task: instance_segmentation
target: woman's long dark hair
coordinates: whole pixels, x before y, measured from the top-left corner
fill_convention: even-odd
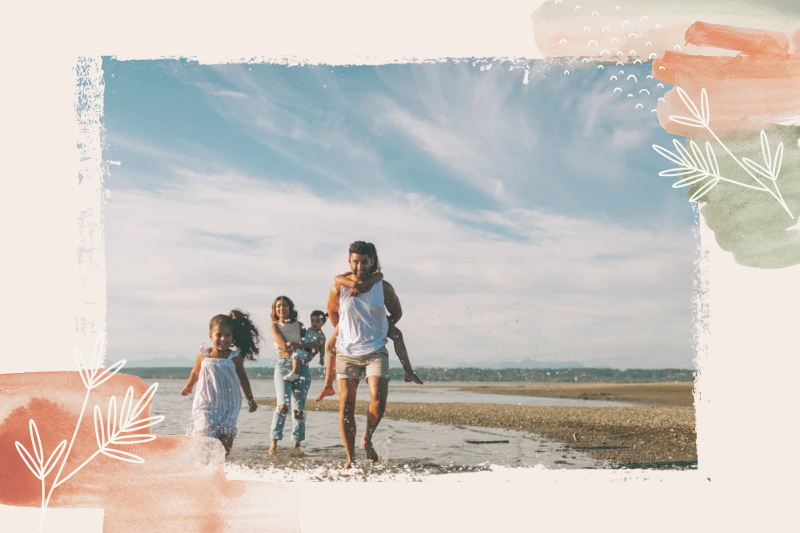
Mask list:
[[[275,322],[280,321],[276,310],[276,306],[279,301],[285,302],[289,307],[289,316],[290,322],[296,321],[298,314],[292,301],[292,300],[285,296],[279,296],[273,301],[271,311],[271,319]]]
[[[260,334],[258,328],[251,320],[248,314],[240,310],[236,309],[231,311],[228,315],[216,315],[211,319],[209,327],[211,332],[215,327],[224,326],[229,327],[233,334],[233,344],[240,350],[241,354],[245,359],[255,361],[259,353]]]

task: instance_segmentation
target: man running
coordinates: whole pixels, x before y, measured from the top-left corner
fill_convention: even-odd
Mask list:
[[[390,323],[396,324],[402,316],[400,303],[392,286],[383,279],[362,292],[356,292],[336,282],[329,291],[328,312],[332,325],[338,329],[338,335],[332,336],[328,345],[328,362],[325,383],[317,401],[334,394],[333,383],[334,373],[338,384],[341,429],[347,458],[344,468],[349,468],[354,461],[355,436],[356,432],[355,415],[356,395],[362,372],[365,374],[370,394],[370,401],[367,417],[367,426],[361,442],[370,463],[379,459],[372,443],[373,434],[385,411],[388,392],[389,374],[388,352],[385,347]],[[362,241],[356,241],[350,245],[348,262],[353,276],[362,282],[380,267],[374,244]]]

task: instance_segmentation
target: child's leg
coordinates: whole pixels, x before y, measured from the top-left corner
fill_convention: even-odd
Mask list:
[[[393,341],[395,352],[402,365],[405,372],[404,382],[414,382],[419,384],[423,384],[422,380],[415,374],[411,365],[401,331],[395,326],[395,325],[390,324],[388,336]]]
[[[336,364],[336,357],[335,346],[338,333],[338,325],[326,343],[327,360],[325,380],[323,388],[315,401],[320,401],[324,398],[336,394],[333,388],[333,384]]]
[[[226,454],[226,458],[227,458],[231,450],[234,439],[234,437],[230,435],[219,435],[219,439],[223,445]]]
[[[291,382],[297,380],[299,377],[300,368],[302,364],[302,360],[301,360],[304,355],[299,354],[296,350],[291,357],[292,367],[292,372],[286,375],[283,379]]]

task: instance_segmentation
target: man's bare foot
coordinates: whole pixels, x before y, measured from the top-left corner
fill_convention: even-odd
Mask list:
[[[372,444],[371,440],[367,441],[366,437],[362,437],[361,443],[364,448],[367,458],[370,463],[374,463],[379,461],[379,457],[377,453]]]
[[[322,400],[324,398],[328,396],[332,396],[336,394],[336,393],[332,386],[324,386],[320,393],[316,399],[315,401],[318,402]]]
[[[349,460],[348,459],[342,468],[342,470],[347,470],[351,468],[352,462]]]
[[[405,374],[404,381],[407,382],[413,382],[422,385],[423,381],[412,371],[407,371]]]

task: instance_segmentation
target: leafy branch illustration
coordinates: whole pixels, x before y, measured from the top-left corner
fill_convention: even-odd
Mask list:
[[[31,443],[36,459],[34,459],[21,442],[15,441],[16,448],[26,465],[37,478],[41,481],[42,491],[42,507],[44,510],[45,504],[45,479],[53,469],[62,455],[67,444],[67,440],[62,440],[47,460],[45,464],[44,459],[44,455],[38,430],[34,420],[29,420],[29,427],[31,435]]]
[[[676,91],[694,118],[671,115],[668,119],[683,125],[706,129],[721,146],[758,185],[747,184],[721,175],[715,153],[711,143],[707,141],[705,145],[705,155],[694,141],[689,142],[690,151],[683,147],[677,140],[673,141],[677,154],[657,145],[652,146],[656,152],[678,165],[678,167],[660,172],[660,176],[681,177],[671,186],[675,188],[686,187],[706,181],[690,198],[691,201],[697,201],[704,196],[720,182],[727,182],[747,188],[770,193],[794,220],[794,217],[783,198],[777,183],[782,164],[784,147],[782,141],[778,146],[773,157],[766,132],[761,131],[761,146],[765,165],[763,166],[747,158],[738,159],[717,136],[710,127],[710,111],[706,89],[701,90],[701,106],[699,110],[682,88],[678,87]],[[773,183],[774,191],[765,184],[758,176]]]
[[[39,432],[34,420],[29,420],[33,457],[20,442],[16,441],[15,446],[26,465],[42,484],[42,504],[39,527],[41,531],[46,509],[54,490],[73,476],[100,453],[112,458],[129,462],[144,463],[143,459],[133,454],[108,446],[143,443],[155,440],[155,435],[133,433],[163,421],[163,416],[138,419],[153,397],[158,386],[155,382],[133,407],[133,387],[128,388],[117,419],[116,397],[112,396],[109,401],[107,425],[103,420],[99,406],[95,405],[94,413],[95,431],[99,450],[69,474],[60,479],[76,437],[92,390],[103,384],[121,369],[127,361],[123,360],[100,372],[104,336],[102,332],[96,340],[90,365],[88,368],[82,354],[76,346],[72,349],[81,379],[87,390],[77,424],[68,447],[65,439],[58,445],[45,462]],[[45,479],[55,467],[61,458],[60,467],[45,497]]]

